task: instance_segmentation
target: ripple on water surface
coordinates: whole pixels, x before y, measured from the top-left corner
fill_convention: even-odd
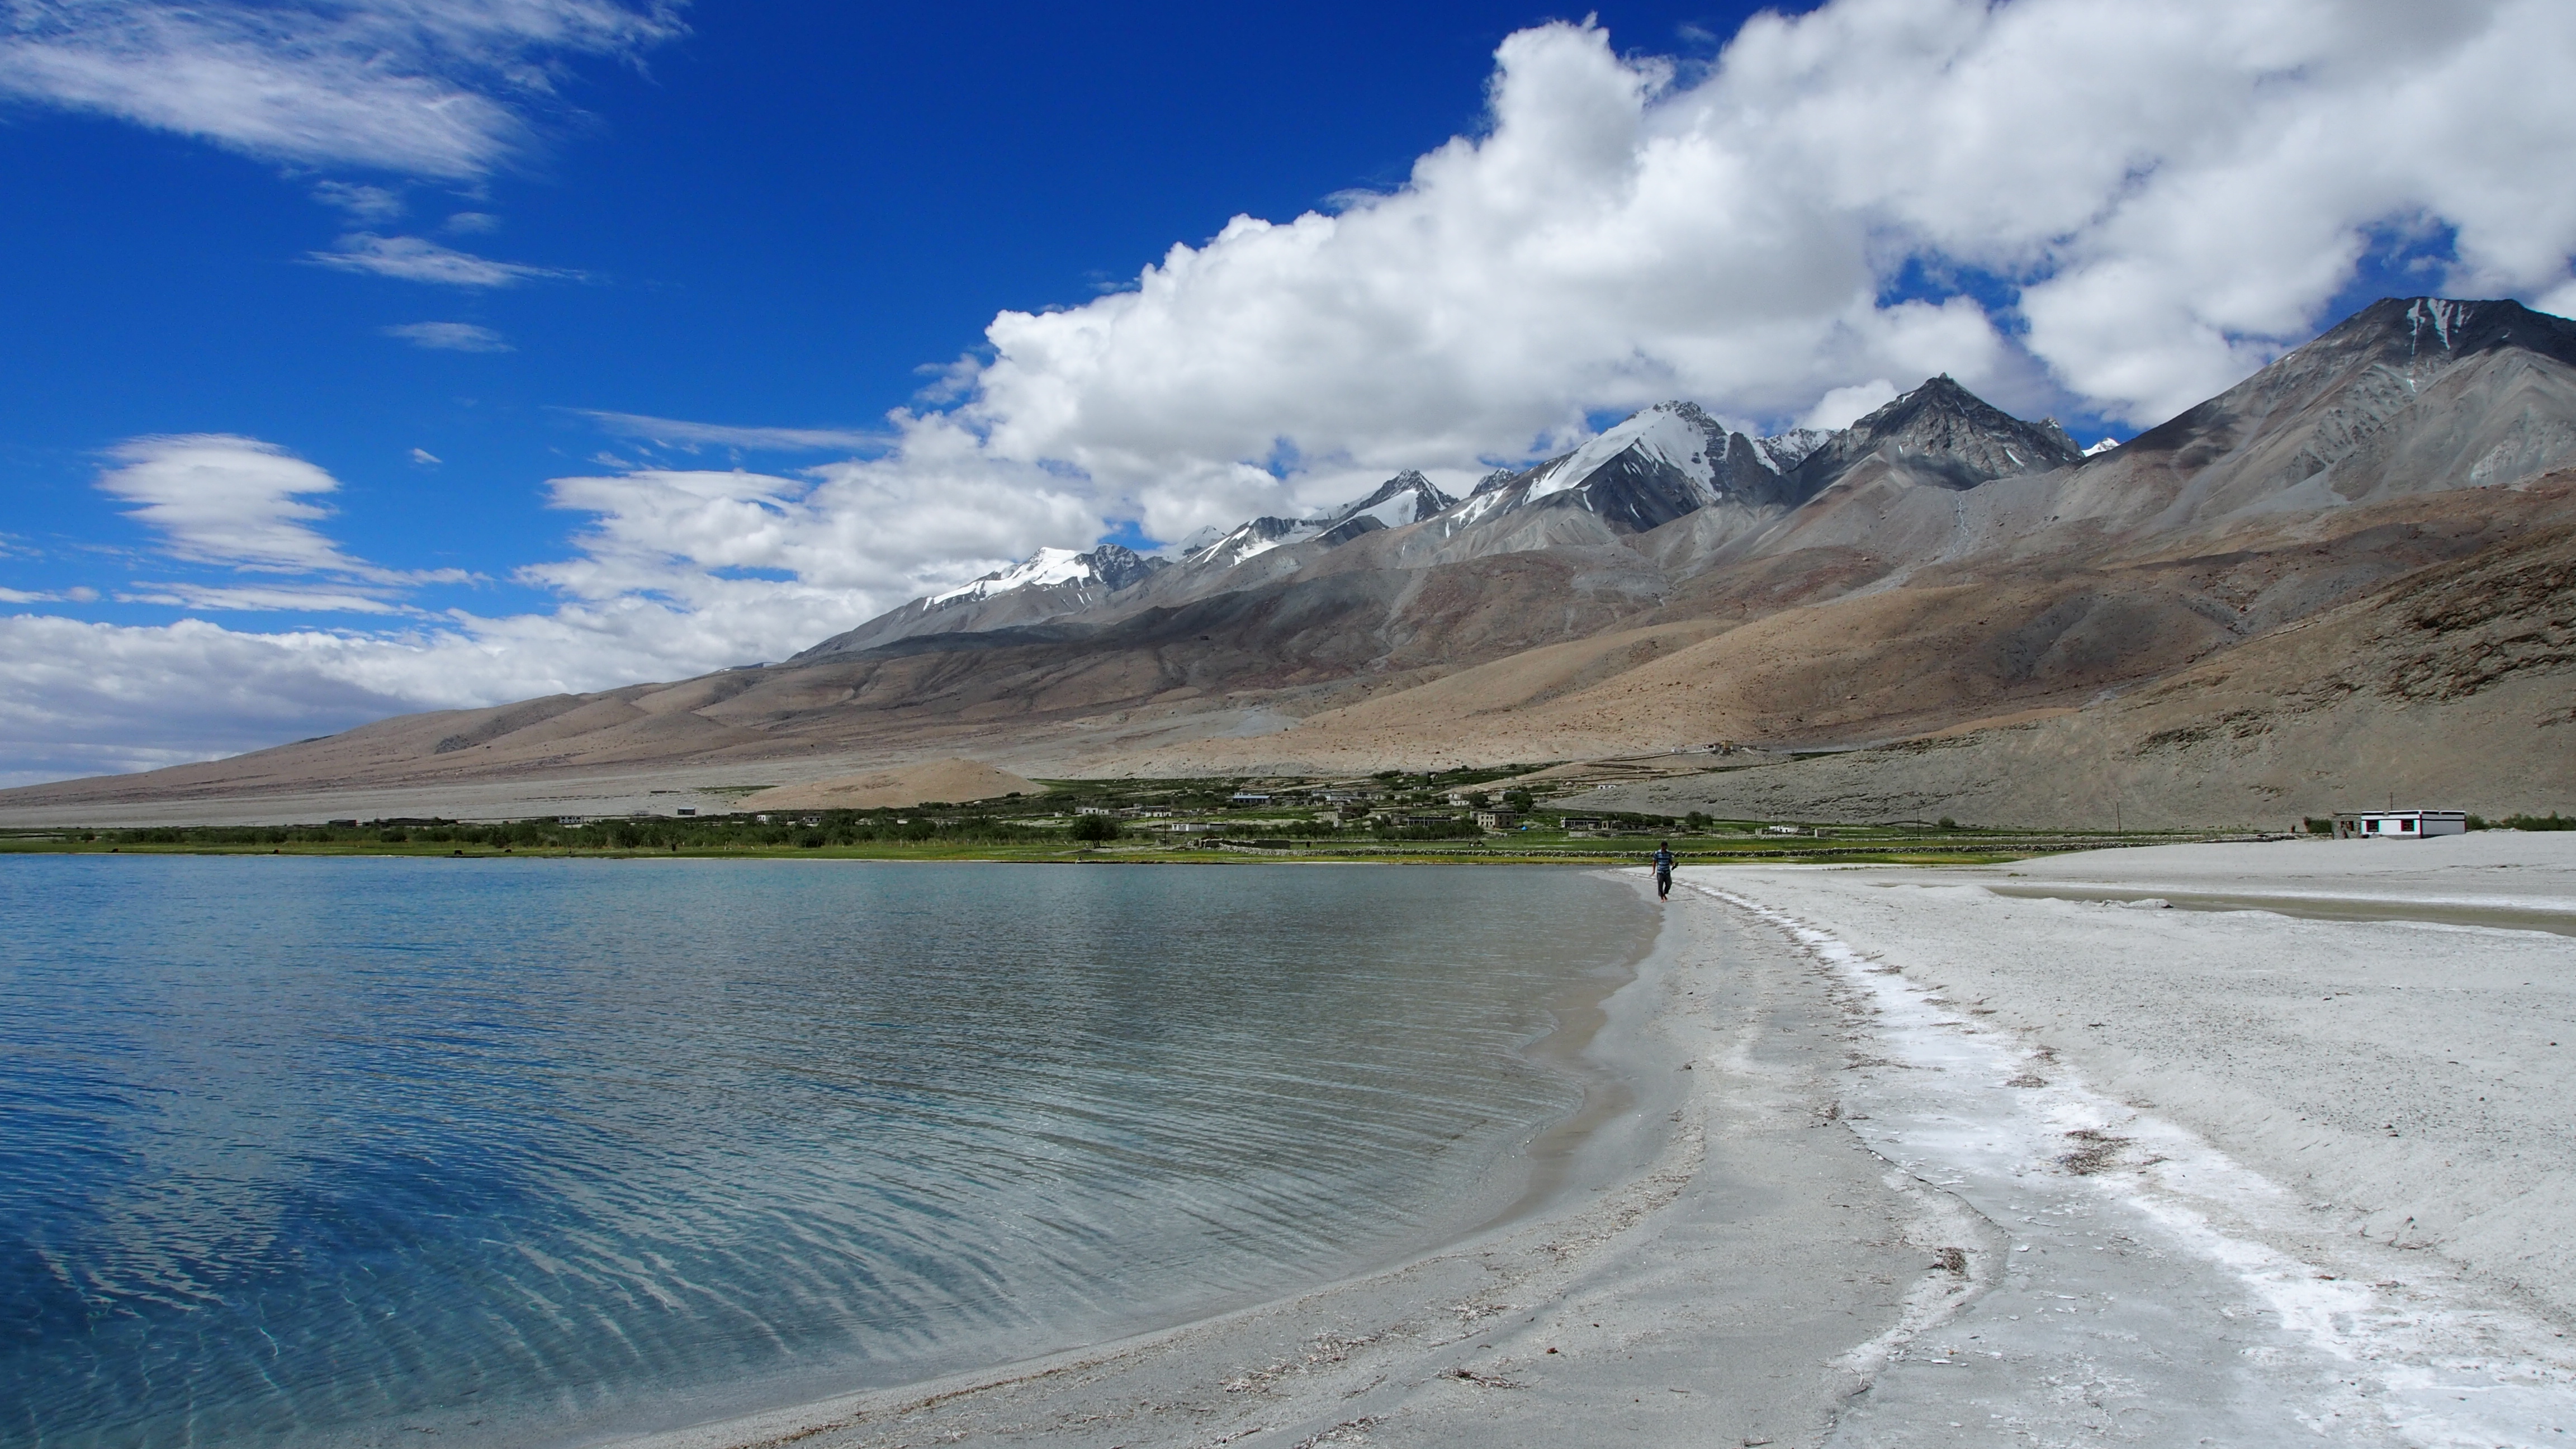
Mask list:
[[[1376,1262],[1451,1228],[1460,1190],[1500,1151],[1573,1106],[1579,1089],[1517,1054],[1546,1024],[1549,997],[1633,960],[1651,927],[1627,890],[1581,874],[1496,868],[1074,869],[1038,866],[18,857],[0,867],[0,1317],[0,1443],[331,1442],[407,1426],[527,1442],[679,1423],[830,1390],[894,1381],[1166,1322]]]

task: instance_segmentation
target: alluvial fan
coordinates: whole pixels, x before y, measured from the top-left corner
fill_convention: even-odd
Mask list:
[[[518,862],[40,857],[0,862],[0,1171],[0,1443],[334,1442],[415,1427],[487,1442],[534,1442],[667,1425],[1086,1342],[1263,1297],[1397,1255],[1470,1225],[1469,1188],[1503,1152],[1576,1104],[1580,1085],[1523,1057],[1557,996],[1617,975],[1651,929],[1626,889],[1571,872],[1260,867],[1154,870],[724,862]]]

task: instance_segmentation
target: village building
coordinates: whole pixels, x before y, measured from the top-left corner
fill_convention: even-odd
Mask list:
[[[2438,810],[2393,810],[2338,812],[2334,817],[2334,836],[2338,839],[2414,839],[2432,836],[2464,834],[2467,829],[2465,812]]]

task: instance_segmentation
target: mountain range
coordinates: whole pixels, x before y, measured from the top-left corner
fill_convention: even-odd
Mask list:
[[[897,609],[782,662],[671,683],[400,718],[227,761],[0,792],[0,819],[159,812],[254,818],[362,796],[415,803],[586,799],[717,784],[774,784],[937,756],[974,755],[1028,775],[1338,773],[1476,763],[1632,757],[1737,741],[1762,747],[1601,801],[1808,819],[1943,813],[2020,824],[2273,824],[2388,794],[2497,812],[2576,804],[2576,543],[2576,324],[2512,302],[2383,299],[2206,402],[2115,447],[2086,451],[2052,421],[2022,421],[1937,376],[1841,430],[1750,437],[1683,400],[1646,408],[1572,451],[1451,498],[1414,472],[1313,518],[1257,518],[1158,558],[1117,546],[1055,551]]]

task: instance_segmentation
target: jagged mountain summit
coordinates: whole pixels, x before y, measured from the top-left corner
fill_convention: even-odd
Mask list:
[[[1833,435],[1753,439],[1683,402],[1650,407],[1558,459],[1490,478],[1463,502],[1402,474],[1357,502],[1308,519],[1256,521],[1171,563],[1109,548],[1051,552],[885,616],[785,663],[684,681],[397,719],[224,762],[0,793],[18,819],[121,801],[285,799],[274,819],[317,819],[366,809],[346,793],[528,787],[552,808],[589,773],[771,783],[961,754],[1006,763],[1024,775],[1312,773],[1656,753],[1715,740],[1849,749],[1880,764],[1745,771],[1768,817],[1876,819],[1930,813],[2033,824],[2161,821],[2182,826],[2286,819],[2391,787],[2498,811],[2576,808],[2576,574],[2576,324],[2507,303],[2416,298],[2378,302],[2209,400],[2115,448],[2087,453],[2052,423],[2018,420],[1937,377]],[[398,814],[437,813],[416,793]]]
[[[1760,438],[1729,428],[1693,402],[1674,400],[1641,409],[1575,449],[1526,469],[1491,472],[1465,500],[1451,498],[1415,469],[1399,473],[1363,498],[1311,517],[1260,516],[1194,541],[1174,560],[1143,558],[1113,545],[1086,555],[1055,548],[954,590],[919,599],[805,652],[800,659],[880,647],[915,635],[1117,616],[1150,607],[1169,607],[1293,574],[1320,553],[1372,534],[1424,525],[1423,543],[1448,560],[1584,546],[1695,519],[1701,535],[1681,551],[1714,555],[1759,534],[1844,479],[1882,479],[1952,489],[2082,461],[2084,453],[2052,420],[2029,423],[1996,409],[1945,375],[1931,379],[1840,431],[1798,429]]]
[[[1405,470],[1365,497],[1314,518],[1290,519],[1268,516],[1251,519],[1183,553],[1180,563],[1184,569],[1199,572],[1228,569],[1283,545],[1312,541],[1331,547],[1378,529],[1399,527],[1430,519],[1453,507],[1457,501],[1437,488],[1418,470]]]
[[[1182,554],[1181,565],[1198,573],[1227,570],[1281,546],[1319,538],[1328,526],[1315,520],[1262,516],[1245,521]]]
[[[927,596],[924,601],[934,605],[983,600],[1014,589],[1093,585],[1111,592],[1149,577],[1156,569],[1167,566],[1166,560],[1141,556],[1123,546],[1107,543],[1088,553],[1058,548],[1042,548],[1028,560],[984,576],[957,588]]]
[[[1105,544],[1087,552],[1045,547],[1025,560],[952,589],[919,598],[794,656],[803,659],[868,649],[927,633],[952,633],[1029,624],[1083,612],[1170,571],[1202,577],[1219,573],[1285,544],[1313,541],[1329,546],[1375,531],[1429,519],[1457,504],[1418,471],[1406,469],[1364,497],[1310,519],[1254,518],[1185,551],[1178,560],[1141,554],[1121,545]]]
[[[1820,443],[1798,464],[1797,477],[1809,497],[1868,463],[1904,468],[1918,480],[1965,490],[2000,477],[2041,472],[2082,462],[2084,451],[2052,418],[2033,424],[2001,412],[1944,373],[1901,395]]]
[[[1395,475],[1369,495],[1330,513],[1322,521],[1332,528],[1355,524],[1364,518],[1377,527],[1391,528],[1428,520],[1455,506],[1458,501],[1437,488],[1419,470],[1406,470]]]
[[[1894,400],[1843,431],[1799,429],[1759,439],[1728,428],[1693,402],[1669,401],[1640,410],[1572,451],[1519,472],[1496,471],[1462,501],[1446,495],[1417,470],[1402,471],[1363,498],[1312,517],[1259,516],[1194,543],[1175,560],[1140,556],[1112,544],[1088,554],[1053,548],[958,588],[923,597],[796,657],[803,658],[875,647],[906,637],[1062,619],[1110,607],[1169,604],[1256,582],[1235,572],[1266,556],[1265,569],[1292,571],[1313,554],[1377,532],[1431,523],[1448,556],[1525,551],[1579,541],[1588,529],[1619,535],[1645,533],[1715,506],[1734,510],[1738,527],[1786,513],[1868,462],[1907,470],[1948,488],[2079,461],[2083,454],[2052,421],[2031,424],[2001,412],[1943,375]]]
[[[1785,506],[1800,500],[1790,475],[1825,439],[1808,429],[1759,440],[1729,429],[1694,403],[1674,400],[1641,410],[1569,453],[1518,473],[1490,473],[1447,523],[1454,533],[1516,510],[1540,507],[1581,509],[1619,532],[1644,532],[1721,501],[1758,506]]]
[[[2180,496],[2198,511],[2233,508],[2334,507],[2396,495],[2507,483],[2566,457],[2576,442],[2576,321],[2530,310],[2512,301],[2426,298],[2379,300],[2235,386],[2130,440],[2116,455],[2156,460],[2162,472],[2192,475]]]

